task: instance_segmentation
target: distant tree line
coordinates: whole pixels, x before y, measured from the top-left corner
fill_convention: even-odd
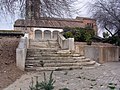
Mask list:
[[[91,4],[90,10],[91,10],[93,16],[97,21],[100,27],[101,28],[107,30],[112,37],[117,35],[118,36],[120,37],[120,0],[94,0],[93,2],[95,3]]]

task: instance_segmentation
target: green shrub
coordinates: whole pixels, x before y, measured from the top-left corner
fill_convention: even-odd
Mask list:
[[[116,36],[112,36],[114,37],[110,37],[103,40],[104,43],[108,43],[113,44],[119,46],[120,46],[120,37]]]
[[[69,31],[67,32],[63,35],[67,38],[73,38],[73,36],[72,32]]]
[[[116,86],[114,83],[109,83],[108,86],[109,89],[110,87],[110,90],[115,90]]]
[[[63,35],[67,38],[73,38],[74,36],[75,41],[78,41],[85,42],[87,38],[86,34],[91,35],[91,39],[95,34],[93,29],[79,28],[78,27],[74,28],[68,28],[68,27],[64,29],[64,34]],[[89,36],[88,35],[88,37],[89,37]]]
[[[91,40],[92,39],[92,35],[89,33],[85,33],[85,41],[87,42]]]
[[[82,34],[78,31],[76,29],[76,32],[74,36],[75,41],[84,41],[84,39],[83,34]],[[81,39],[83,40],[80,40]]]

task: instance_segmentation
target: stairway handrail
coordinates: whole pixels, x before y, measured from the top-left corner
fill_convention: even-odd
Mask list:
[[[25,67],[25,63],[27,51],[27,49],[29,46],[29,34],[27,33],[23,36],[25,37],[21,37],[20,40],[18,47],[16,50],[16,64],[18,68],[24,71]]]
[[[74,38],[70,38],[66,39],[62,34],[58,34],[58,38],[57,39],[59,44],[62,50],[63,49],[64,49],[72,51],[74,50]]]

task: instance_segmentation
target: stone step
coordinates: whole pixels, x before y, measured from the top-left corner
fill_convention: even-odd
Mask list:
[[[61,53],[65,53],[63,54],[67,53],[71,53],[70,50],[58,50],[57,52],[58,54]]]
[[[65,66],[57,67],[59,66],[51,67],[34,67],[32,66],[26,67],[26,71],[53,71],[66,70],[78,69],[82,69],[83,67],[88,68],[86,67],[90,68],[93,68],[94,67],[94,63],[88,64],[86,62],[86,64],[74,66]]]
[[[95,64],[95,61],[91,61],[89,62],[82,62],[78,63],[80,62],[72,63],[44,63],[44,67],[57,67],[70,66],[80,66],[93,65]],[[28,64],[27,62],[26,67],[30,67],[28,66],[33,67],[31,66],[36,67],[41,67],[41,64],[40,63],[32,64]]]
[[[51,48],[54,47],[52,48],[59,47],[59,44],[55,43],[45,44],[38,43],[40,44],[32,43],[34,44],[30,44],[30,47],[34,47],[45,48]]]
[[[28,54],[49,54],[47,53],[52,54],[70,54],[79,55],[77,54],[81,55],[78,53],[73,53],[69,51],[65,52],[64,51],[60,52],[56,50],[45,50],[41,49],[35,50],[37,49],[30,49],[32,50],[28,50],[27,53]]]
[[[72,60],[68,59],[70,60],[26,60],[26,63],[33,64],[33,63],[36,64],[41,62],[42,61],[44,63],[71,63],[84,62],[89,62],[90,60],[91,59],[86,59],[78,60],[74,60],[70,59]]]
[[[60,53],[62,54],[49,53],[38,54],[34,53],[36,54],[27,54],[27,56],[35,57],[39,56],[44,57],[78,57],[82,55],[79,54],[70,54],[68,53],[64,54]]]
[[[27,52],[57,52],[57,49],[55,48],[41,48],[37,49],[39,48],[35,49],[33,48],[29,48],[28,47]]]
[[[59,48],[59,44],[58,44],[57,40],[30,40],[30,48],[57,48],[55,49]]]
[[[26,69],[24,70],[29,71],[55,71],[68,70],[77,69],[81,69],[83,67],[79,66],[72,66],[70,67],[32,67],[34,68],[26,67]]]
[[[81,69],[83,67],[93,67],[97,64],[96,63],[95,61],[91,61],[89,58],[85,58],[85,57],[77,53],[69,51],[70,50],[62,50],[59,48],[59,44],[58,44],[57,40],[30,40],[30,46],[27,50],[27,54],[26,58],[25,67],[26,71],[43,71],[60,70],[66,70],[77,69]]]
[[[47,52],[51,53],[62,54],[79,54],[77,53],[71,52],[68,50],[61,50],[54,48],[38,48],[40,49],[36,48],[29,48],[28,50],[27,48],[27,53],[49,53]]]
[[[30,42],[49,42],[47,41],[52,42],[57,42],[57,40],[51,40],[53,39],[49,40],[45,40],[33,39],[35,40],[31,39],[30,38]]]
[[[26,55],[31,55],[40,54],[38,55],[45,54],[57,54],[57,52],[49,52],[51,51],[45,52],[41,52],[37,51],[37,52],[32,51],[34,52],[30,51],[26,53],[28,54]]]
[[[27,57],[26,60],[70,60],[70,59],[74,60],[78,60],[85,59],[85,57],[84,56],[78,57],[44,57],[38,56],[40,57]]]

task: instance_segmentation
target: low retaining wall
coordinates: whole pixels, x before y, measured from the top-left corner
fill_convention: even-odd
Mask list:
[[[24,37],[21,37],[18,47],[16,50],[16,64],[18,68],[24,71],[25,67],[25,61],[26,57],[27,49],[29,46],[29,35],[27,34],[26,33]]]
[[[100,63],[103,63],[113,61],[119,61],[119,47],[118,46],[114,46],[110,44],[100,43],[93,43],[93,45],[86,45],[86,43],[75,43],[75,51],[76,53],[80,53],[81,55],[85,55],[85,57],[87,57]]]

